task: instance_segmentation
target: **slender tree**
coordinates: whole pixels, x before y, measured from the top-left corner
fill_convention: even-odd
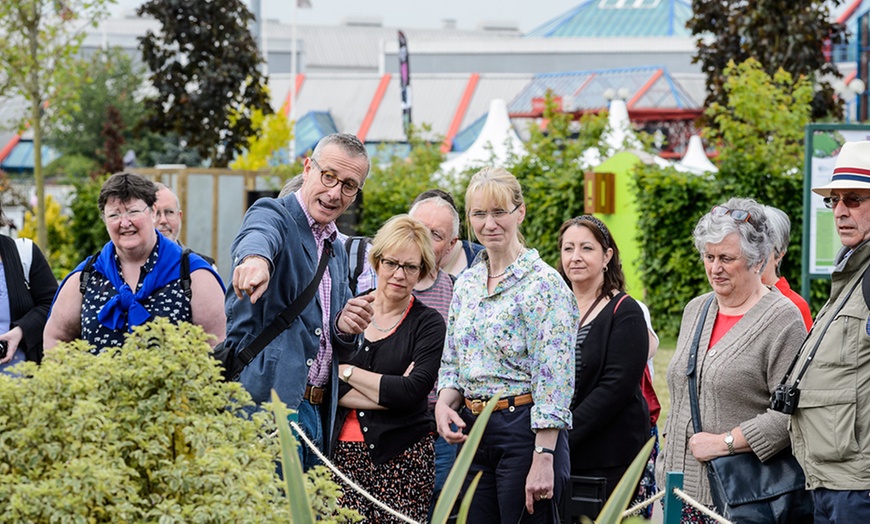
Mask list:
[[[830,7],[839,5],[843,0],[692,0],[693,16],[686,25],[697,38],[698,53],[693,60],[701,63],[704,72],[707,76],[708,106],[715,102],[727,107],[727,95],[724,90],[725,77],[724,72],[730,60],[739,65],[749,58],[754,58],[762,65],[765,72],[772,77],[781,69],[791,74],[793,78],[806,77],[817,84],[813,108],[815,118],[842,115],[842,106],[833,99],[833,91],[826,81],[819,81],[822,76],[842,76],[824,52],[832,45],[846,42],[846,27],[831,21]]]
[[[241,0],[192,1],[188,0],[150,0],[138,9],[139,16],[148,15],[158,20],[163,28],[159,34],[149,31],[139,40],[144,60],[151,72],[150,80],[157,94],[146,101],[149,112],[146,122],[152,130],[166,134],[174,132],[215,166],[224,168],[256,132],[252,124],[252,112],[259,109],[265,114],[272,114],[265,79],[259,69],[262,59],[248,27],[253,16]]]
[[[37,242],[44,251],[48,249],[48,240],[45,217],[46,204],[41,150],[45,125],[50,122],[55,113],[46,107],[74,94],[69,88],[69,80],[75,73],[78,51],[85,34],[83,29],[105,16],[108,0],[5,0],[0,3],[0,95],[26,100],[28,110],[19,123],[24,127],[28,125],[33,134],[34,150],[34,175],[37,198]]]

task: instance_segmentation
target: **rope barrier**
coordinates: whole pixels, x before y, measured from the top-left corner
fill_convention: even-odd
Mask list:
[[[652,504],[656,501],[664,497],[666,493],[663,489],[649,498],[639,503],[634,506],[629,508],[622,514],[622,518],[627,518],[636,514],[646,507]]]
[[[396,511],[375,498],[364,489],[349,478],[327,459],[312,441],[308,437],[296,422],[289,421],[289,423],[296,433],[316,456],[325,465],[338,477],[346,484],[379,508],[393,516],[409,524],[422,524]],[[270,435],[277,436],[277,431]]]
[[[721,524],[733,524],[732,522],[719,515],[693,499],[682,490],[678,488],[674,488],[673,490],[676,495],[686,503],[710,518]]]

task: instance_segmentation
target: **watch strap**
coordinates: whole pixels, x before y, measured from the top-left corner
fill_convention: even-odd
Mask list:
[[[735,449],[733,444],[734,438],[731,432],[732,431],[728,431],[724,440],[728,448],[729,455],[734,455],[735,453]]]
[[[554,449],[547,448],[542,446],[535,446],[535,452],[539,454],[548,453],[554,456],[555,456],[556,453]]]

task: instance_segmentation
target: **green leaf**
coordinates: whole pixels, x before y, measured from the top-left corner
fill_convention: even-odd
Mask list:
[[[617,524],[623,521],[622,515],[635,495],[638,483],[647,464],[654,444],[654,438],[650,438],[638,454],[624,474],[602,509],[595,524]]]
[[[450,472],[434,509],[431,523],[436,524],[446,524],[452,510],[460,492],[465,478],[473,460],[474,455],[481,440],[487,423],[496,405],[500,398],[500,394],[496,394],[488,403],[486,407],[476,420]],[[469,505],[476,483],[467,489],[463,506],[467,500]]]
[[[297,448],[299,444],[293,435],[288,422],[288,411],[273,388],[271,395],[273,402],[272,408],[275,414],[281,446],[283,475],[287,485],[287,496],[290,506],[293,524],[314,524],[315,520],[309,499],[303,481],[303,471]]]

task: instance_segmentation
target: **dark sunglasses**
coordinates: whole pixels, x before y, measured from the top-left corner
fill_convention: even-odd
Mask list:
[[[870,196],[861,197],[857,195],[852,194],[841,197],[833,196],[823,198],[823,202],[827,208],[832,209],[836,207],[841,202],[848,208],[856,208],[860,206],[863,201],[870,200]]]
[[[751,217],[750,213],[744,210],[736,209],[731,209],[724,206],[714,206],[711,210],[711,215],[720,217],[723,216],[730,215],[732,219],[738,222],[751,222]]]

